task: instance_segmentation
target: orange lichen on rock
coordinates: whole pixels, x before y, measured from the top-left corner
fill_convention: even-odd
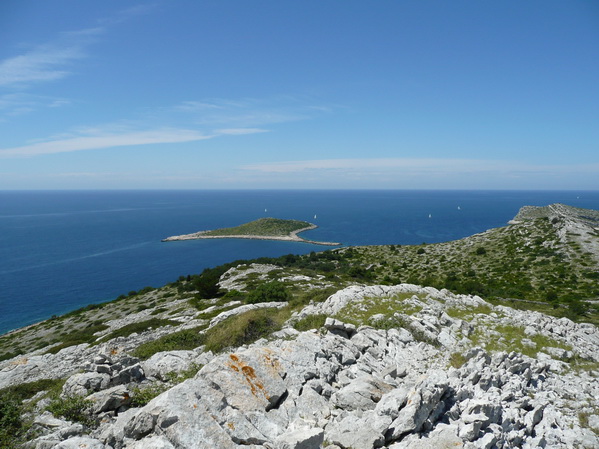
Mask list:
[[[228,357],[234,362],[228,365],[232,370],[238,373],[240,372],[240,370],[249,386],[251,391],[254,396],[258,396],[258,390],[267,400],[271,400],[264,390],[264,385],[257,378],[254,368],[246,364],[239,360],[239,357],[233,354]]]
[[[278,359],[277,358],[273,358],[274,351],[270,350],[271,349],[264,348],[263,352],[265,352],[264,358],[267,363],[267,365],[265,366],[272,368],[272,370],[273,374],[277,374],[277,375],[282,371],[282,367]]]

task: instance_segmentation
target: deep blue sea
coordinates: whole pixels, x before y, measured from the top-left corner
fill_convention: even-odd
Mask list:
[[[599,192],[502,191],[308,191],[0,191],[0,333],[87,305],[113,299],[121,294],[147,286],[157,287],[175,280],[181,275],[199,273],[205,268],[234,260],[325,250],[329,247],[301,243],[251,240],[201,240],[163,243],[161,238],[208,229],[233,226],[266,216],[315,222],[320,228],[302,234],[308,239],[341,242],[346,245],[401,244],[431,243],[457,239],[491,228],[505,225],[523,205],[544,205],[560,202],[579,207],[599,209]]]

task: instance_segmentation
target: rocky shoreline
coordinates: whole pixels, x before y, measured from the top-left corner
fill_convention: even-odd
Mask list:
[[[251,235],[206,235],[209,230],[188,234],[172,236],[162,239],[162,242],[180,241],[202,239],[230,239],[228,238],[241,239],[268,240],[297,242],[328,246],[341,246],[341,243],[331,242],[324,242],[305,239],[299,236],[298,234],[305,231],[316,229],[319,226],[312,225],[292,232],[286,236]]]

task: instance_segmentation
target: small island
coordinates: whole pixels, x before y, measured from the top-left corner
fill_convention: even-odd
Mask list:
[[[340,246],[340,243],[330,242],[323,242],[304,239],[298,235],[301,232],[317,228],[316,225],[305,221],[270,218],[263,218],[234,227],[224,228],[213,230],[200,231],[195,233],[168,237],[162,240],[164,242],[199,239],[234,238],[269,240],[290,241],[307,243],[330,246]]]

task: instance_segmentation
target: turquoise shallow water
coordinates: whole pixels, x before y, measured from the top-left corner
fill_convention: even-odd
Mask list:
[[[265,216],[304,220],[316,223],[320,228],[302,234],[308,239],[341,242],[345,245],[400,244],[431,243],[456,239],[506,224],[523,205],[543,205],[560,202],[579,207],[599,209],[599,192],[461,191],[48,191],[0,191],[0,333],[87,305],[112,299],[123,293],[150,285],[156,287],[175,280],[179,275],[201,272],[205,268],[234,260],[324,250],[330,247],[300,243],[248,240],[202,240],[162,243],[161,239],[168,236],[236,225]]]

